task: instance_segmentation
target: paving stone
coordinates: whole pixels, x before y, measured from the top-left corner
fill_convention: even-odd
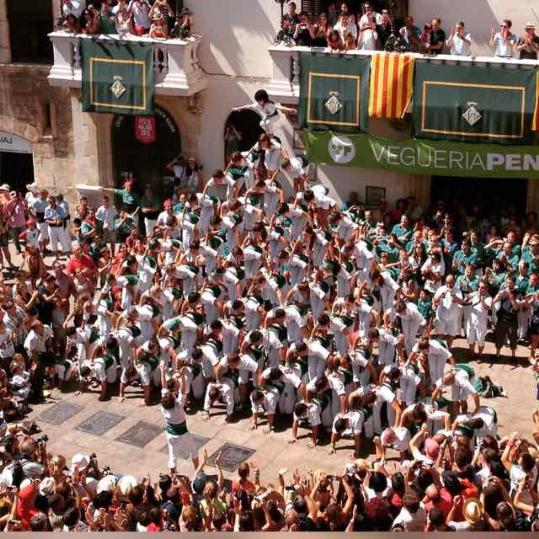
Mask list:
[[[83,407],[77,404],[65,401],[56,404],[39,415],[38,420],[53,425],[60,425],[84,409]]]
[[[240,464],[244,462],[256,452],[254,450],[244,446],[241,446],[229,443],[225,443],[209,457],[208,465],[215,466],[215,460],[220,452],[221,453],[222,467],[223,469],[231,472],[236,470]]]
[[[200,450],[211,438],[206,437],[196,434],[192,434],[197,450]],[[186,459],[190,458],[189,452],[180,447],[179,458]],[[166,446],[161,451],[168,454],[168,445],[164,445]]]
[[[125,417],[109,412],[99,411],[78,425],[76,428],[81,431],[98,436],[100,436],[104,434],[112,428],[119,424]]]
[[[141,448],[145,447],[149,443],[160,434],[162,434],[163,430],[162,427],[142,421],[139,421],[115,440]]]

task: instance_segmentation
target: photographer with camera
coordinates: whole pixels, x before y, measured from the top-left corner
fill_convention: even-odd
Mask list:
[[[450,50],[450,55],[461,56],[471,56],[471,45],[472,41],[471,34],[466,32],[464,22],[460,21],[452,28],[451,34],[446,41],[446,45]]]

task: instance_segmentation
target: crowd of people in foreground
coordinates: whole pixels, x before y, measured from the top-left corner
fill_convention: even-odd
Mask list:
[[[232,154],[225,170],[216,170],[205,183],[194,158],[176,159],[167,166],[175,175],[174,191],[163,201],[130,177],[121,189],[102,188],[102,200],[93,206],[83,197],[72,211],[65,199],[31,184],[25,196],[0,185],[0,247],[6,262],[0,288],[0,400],[3,418],[1,427],[0,518],[7,530],[160,530],[529,530],[537,525],[539,412],[533,412],[533,440],[517,432],[499,438],[496,412],[484,399],[506,393],[490,379],[477,376],[478,362],[509,361],[538,376],[539,308],[539,236],[536,213],[521,216],[505,207],[493,218],[485,208],[439,203],[424,211],[412,197],[377,215],[352,194],[346,205],[339,204],[324,186],[310,180],[307,160],[287,152],[272,133],[279,112],[262,89],[251,106],[260,113],[265,132],[249,152]],[[32,427],[21,423],[30,404],[41,401],[54,386],[68,392],[75,385],[79,392],[94,390],[115,409],[121,408],[127,392],[141,394],[141,405],[160,404],[169,452],[169,473],[160,477],[158,485],[99,467],[95,457],[77,454],[70,460],[48,454],[46,439],[32,439]],[[288,430],[290,443],[327,444],[329,454],[354,448],[354,460],[337,476],[284,470],[262,485],[259,470],[243,463],[231,488],[225,485],[217,458],[217,480],[206,475],[207,456],[199,457],[186,422],[186,411],[201,413],[207,421],[249,421],[252,429]],[[188,452],[197,471],[189,478],[176,473],[178,456]],[[458,364],[453,353],[455,340],[464,337],[469,348]],[[529,344],[529,357],[522,361],[516,355],[518,341]],[[486,357],[483,350],[490,333],[496,354]],[[14,265],[13,249],[22,250],[22,264]],[[360,458],[373,443],[370,464]],[[287,196],[285,182],[294,187]]]
[[[327,47],[334,51],[357,50],[383,50],[389,52],[408,52],[428,54],[450,54],[456,56],[472,56],[472,37],[463,21],[456,21],[447,33],[442,27],[442,20],[436,17],[424,23],[423,29],[416,25],[413,17],[402,12],[401,2],[396,3],[397,12],[393,13],[391,9],[382,9],[378,13],[371,2],[362,3],[357,11],[353,10],[347,2],[329,2],[327,11],[314,18],[304,11],[298,12],[296,2],[291,1],[283,18],[281,28],[274,42],[288,46]],[[504,19],[500,24],[500,29],[492,29],[488,44],[496,57],[506,58],[537,59],[539,50],[539,37],[535,31],[536,26],[533,21],[527,22],[520,36],[512,33],[512,20]]]

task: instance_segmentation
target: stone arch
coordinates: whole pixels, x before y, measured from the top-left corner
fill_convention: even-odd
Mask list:
[[[15,118],[3,115],[0,115],[0,130],[12,133],[26,139],[34,144],[38,142],[40,136],[38,128]]]

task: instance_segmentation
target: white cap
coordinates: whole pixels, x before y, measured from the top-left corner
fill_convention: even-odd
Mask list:
[[[138,483],[135,477],[129,475],[125,475],[119,479],[117,484],[117,488],[121,496],[128,496],[132,490]]]
[[[53,477],[45,477],[41,482],[39,486],[39,493],[42,495],[47,496],[53,494],[56,485],[55,480]]]
[[[112,474],[105,476],[97,482],[96,493],[98,494],[101,492],[113,492],[116,488],[118,481],[117,477]]]
[[[71,462],[70,468],[72,471],[76,469],[81,470],[83,470],[87,468],[90,462],[89,456],[78,453],[72,457]]]

